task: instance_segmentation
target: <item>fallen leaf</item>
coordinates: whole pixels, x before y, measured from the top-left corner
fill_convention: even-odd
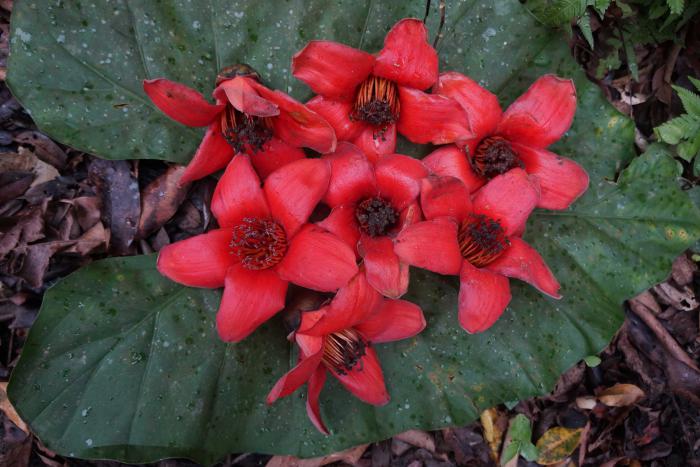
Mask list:
[[[3,171],[0,168],[0,203],[4,203],[20,196],[28,190],[32,183],[35,177],[33,172],[26,170]]]
[[[368,444],[365,444],[339,452],[320,457],[308,459],[300,459],[293,456],[273,456],[266,465],[266,467],[321,467],[333,463],[340,462],[344,462],[351,465],[355,465],[366,451]]]
[[[7,396],[7,382],[0,382],[0,408],[9,419],[21,430],[25,433],[29,435],[29,430],[26,424],[19,416]]]
[[[435,442],[432,436],[428,433],[424,431],[418,430],[409,430],[394,436],[399,440],[420,448],[423,448],[432,453],[436,452],[435,451]]]
[[[573,429],[564,427],[555,427],[546,431],[535,444],[539,452],[537,463],[544,465],[552,465],[564,461],[576,448],[579,444],[583,430],[582,428]]]
[[[607,406],[618,407],[628,406],[634,404],[645,397],[645,393],[640,388],[635,385],[631,384],[618,383],[613,386],[602,391],[598,396],[598,400]]]
[[[138,237],[144,238],[161,227],[176,213],[186,196],[189,188],[189,184],[180,185],[179,182],[185,170],[185,166],[171,166],[160,176],[151,182],[143,191],[141,195],[141,214],[138,229]]]
[[[490,408],[481,413],[480,419],[484,432],[484,437],[489,445],[491,456],[494,461],[498,460],[501,444],[503,440],[503,436],[507,427],[507,417],[495,408]]]
[[[36,154],[41,160],[58,168],[64,168],[67,158],[66,152],[52,140],[45,135],[37,131],[25,131],[15,135],[14,140],[19,143],[32,145]]]

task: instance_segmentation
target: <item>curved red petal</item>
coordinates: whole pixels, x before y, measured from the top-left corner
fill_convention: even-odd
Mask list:
[[[262,150],[250,155],[250,159],[260,178],[264,180],[274,171],[292,162],[306,158],[305,153],[297,147],[291,146],[278,138],[272,137],[264,146]]]
[[[182,84],[162,78],[143,81],[143,88],[146,94],[157,107],[170,118],[184,125],[194,127],[201,127],[209,125],[220,113],[224,109],[224,105],[212,105],[198,92]]]
[[[317,223],[318,226],[334,234],[350,247],[354,251],[357,253],[357,246],[360,236],[359,227],[355,216],[356,206],[353,204],[344,204],[333,208],[330,214],[323,220]]]
[[[457,238],[457,224],[450,218],[437,218],[432,220],[420,222],[407,227],[401,231],[395,240],[394,250],[399,257],[408,264],[442,274],[449,275],[455,275],[459,273],[463,261]]]
[[[202,141],[199,146],[192,159],[188,164],[178,184],[182,185],[214,173],[224,168],[230,162],[234,155],[234,150],[226,141],[223,137],[220,130],[220,123],[217,119],[207,130]]]
[[[426,326],[426,322],[421,308],[417,305],[405,300],[383,300],[383,301],[377,312],[353,327],[358,331],[368,340],[373,343],[379,343],[390,342],[410,338],[420,333]]]
[[[393,248],[393,241],[387,236],[373,238],[363,234],[358,246],[358,250],[363,259],[368,283],[383,296],[396,299],[402,296],[407,292],[409,281],[409,265],[399,260]]]
[[[218,229],[167,245],[158,253],[157,268],[160,273],[172,280],[181,284],[194,287],[214,288],[223,287],[227,270],[235,263],[235,258],[231,255],[230,244],[232,237],[231,229]]]
[[[401,109],[397,126],[398,132],[414,143],[424,144],[429,143],[438,145],[456,142],[464,142],[474,137],[465,110],[455,101],[447,97],[435,94],[428,94],[418,90],[400,86],[399,91]]]
[[[352,141],[356,146],[360,148],[372,163],[376,163],[381,156],[394,153],[396,148],[396,124],[389,125],[384,131],[376,130],[372,125],[363,124],[363,128],[359,133]]]
[[[473,198],[473,211],[477,214],[483,214],[499,222],[504,229],[507,236],[518,235],[524,231],[526,220],[537,205],[540,197],[539,190],[539,184],[536,178],[528,175],[524,170],[516,168],[494,178],[476,193]]]
[[[496,133],[514,142],[540,148],[544,148],[556,141],[568,130],[572,123],[576,108],[576,91],[572,80],[559,78],[553,75],[545,75],[532,84],[528,90],[514,102],[506,110],[498,127]]]
[[[376,165],[375,175],[380,196],[389,199],[395,209],[402,210],[418,198],[420,191],[420,181],[429,174],[428,170],[421,161],[404,155],[396,154],[381,156]]]
[[[436,176],[432,175],[422,180],[421,191],[421,205],[422,211],[426,219],[431,219],[439,217],[451,217],[457,221],[461,221],[467,217],[472,211],[472,206],[469,192],[466,186],[457,178],[446,176]]]
[[[330,177],[330,168],[328,162],[320,159],[302,159],[288,164],[269,175],[264,184],[264,192],[269,205],[272,217],[283,225],[289,238],[293,237],[302,224],[306,223],[308,218],[327,191]]]
[[[270,212],[259,179],[247,155],[238,154],[229,164],[215,189],[211,204],[212,211],[222,227],[231,227],[239,223],[246,217],[259,218],[269,218]]]
[[[228,342],[239,342],[252,333],[255,329],[284,308],[288,282],[281,279],[273,269],[251,271],[247,269],[240,264],[236,264],[229,269],[225,281],[224,291],[219,309],[216,317],[217,329],[221,339]]]
[[[434,90],[437,94],[444,95],[458,102],[465,111],[467,116],[470,127],[476,139],[482,139],[494,132],[502,116],[502,111],[497,97],[468,77],[456,72],[448,72],[440,75]]]
[[[589,183],[589,177],[585,170],[575,162],[543,149],[532,148],[524,145],[514,144],[512,146],[525,165],[526,171],[539,179],[541,195],[538,207],[546,209],[559,210],[566,209],[587,190]]]
[[[285,257],[277,267],[278,272],[281,277],[300,286],[319,291],[328,292],[335,291],[346,284],[358,271],[353,250],[340,239],[334,235],[316,226],[306,225],[297,234],[291,242]]]
[[[480,188],[485,184],[485,180],[478,176],[473,170],[468,160],[464,150],[454,145],[447,145],[439,148],[431,153],[422,160],[424,164],[432,173],[443,176],[449,176],[457,178],[464,183],[468,190],[472,193]]]
[[[313,111],[317,113],[327,121],[334,130],[338,141],[351,141],[360,134],[366,125],[359,121],[352,121],[349,116],[353,106],[352,101],[346,100],[340,100],[328,98],[318,95],[307,102],[306,106]]]
[[[349,328],[362,321],[376,312],[382,301],[380,294],[370,285],[361,269],[345,286],[340,288],[330,304],[324,308],[326,313],[310,328],[305,330],[303,334],[314,336],[322,336]]]
[[[340,382],[345,388],[362,401],[374,405],[384,405],[389,402],[390,398],[385,385],[383,373],[376,353],[373,348],[369,347],[365,353],[351,370],[344,371],[344,375],[336,372],[331,368],[326,367]]]
[[[520,238],[513,236],[510,240],[510,245],[506,251],[494,261],[484,268],[497,273],[509,277],[520,279],[532,285],[542,292],[554,298],[561,298],[559,292],[560,286],[553,274],[537,251]]]
[[[511,299],[511,295],[508,278],[499,274],[496,274],[484,269],[478,269],[465,260],[460,273],[460,289],[458,299],[458,313],[460,325],[469,333],[477,333],[485,331],[495,323],[502,314]]]
[[[326,204],[333,207],[343,204],[355,202],[364,198],[376,195],[377,191],[374,173],[374,168],[362,151],[355,145],[345,142],[339,142],[336,152],[322,157],[330,163],[331,175],[328,190],[323,199]]]
[[[324,353],[320,351],[314,354],[302,359],[298,364],[279,379],[267,395],[266,400],[267,404],[272,404],[278,399],[289,395],[309,380],[319,367]]]
[[[280,110],[276,104],[260,96],[252,84],[254,79],[239,76],[232,79],[227,79],[220,84],[215,91],[215,95],[219,95],[223,91],[227,99],[234,108],[248,115],[260,117],[273,117],[280,114]]]
[[[385,38],[384,46],[377,56],[374,68],[374,74],[402,85],[418,89],[426,89],[434,84],[438,76],[438,59],[437,52],[428,42],[428,32],[424,24],[419,19],[407,18],[401,20],[394,25]]]
[[[298,79],[304,82],[317,94],[329,97],[336,97],[349,98],[354,97],[355,87],[370,75],[374,66],[375,59],[371,54],[336,42],[315,40],[309,42],[304,48],[292,57],[292,74]]]
[[[334,152],[337,142],[335,132],[328,122],[318,114],[281,91],[269,89],[253,80],[249,82],[262,97],[276,104],[280,110],[280,114],[272,120],[275,136],[293,146],[310,148],[321,153]]]
[[[307,415],[315,427],[323,434],[327,435],[330,434],[321,417],[319,404],[318,400],[322,389],[326,381],[327,371],[324,366],[319,366],[308,381],[306,407]]]

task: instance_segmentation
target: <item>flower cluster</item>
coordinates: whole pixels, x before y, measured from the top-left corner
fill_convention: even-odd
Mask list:
[[[383,49],[374,55],[330,41],[312,41],[292,58],[292,73],[317,94],[305,104],[263,85],[257,72],[244,65],[224,69],[217,78],[213,104],[187,86],[162,79],[144,81],[145,92],[162,112],[184,125],[207,127],[206,135],[182,177],[182,184],[224,169],[210,204],[219,228],[165,247],[159,254],[158,271],[175,281],[193,287],[225,288],[217,315],[217,330],[224,341],[239,342],[280,311],[301,291],[314,291],[312,306],[305,307],[288,337],[299,347],[299,363],[278,381],[266,398],[269,404],[307,384],[307,413],[316,427],[327,434],[318,406],[319,394],[329,372],[354,395],[369,404],[384,405],[390,398],[373,344],[414,337],[427,326],[421,308],[401,298],[409,288],[409,265],[460,278],[458,313],[460,325],[471,334],[487,330],[501,316],[511,299],[509,277],[524,280],[552,298],[560,298],[558,282],[539,254],[521,238],[529,215],[536,208],[564,210],[588,187],[588,175],[578,164],[546,150],[570,127],[577,104],[573,82],[546,74],[503,112],[496,96],[459,72],[438,73],[438,53],[428,44],[425,24],[415,19],[402,19],[388,32]],[[397,132],[413,142],[439,146],[422,160],[395,153]]]

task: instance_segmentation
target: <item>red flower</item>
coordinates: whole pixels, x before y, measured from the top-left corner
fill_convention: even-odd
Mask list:
[[[329,163],[320,159],[302,159],[288,164],[269,175],[262,188],[248,156],[238,154],[228,166],[217,186],[212,201],[212,210],[222,228],[166,246],[158,256],[158,270],[172,280],[189,286],[212,288],[225,287],[217,318],[217,327],[222,340],[238,342],[284,307],[288,282],[319,291],[334,291],[346,284],[358,271],[353,251],[334,235],[314,225],[305,222],[327,189],[330,176]]]
[[[329,41],[312,41],[292,58],[292,74],[307,84],[318,96],[307,103],[309,107],[325,117],[335,130],[339,140],[350,141],[357,145],[374,161],[379,154],[393,153],[396,145],[396,129],[410,140],[419,143],[445,144],[472,136],[464,112],[456,102],[442,96],[426,94],[422,91],[432,86],[438,78],[438,54],[427,42],[427,31],[423,23],[416,19],[402,19],[390,30],[385,39],[384,48],[375,56],[342,44]]]
[[[306,154],[299,148],[306,147],[322,153],[331,152],[335,149],[336,141],[334,131],[322,117],[302,104],[280,91],[273,91],[260,84],[256,73],[248,68],[232,67],[223,71],[217,79],[217,86],[213,94],[217,103],[213,105],[206,101],[200,93],[184,85],[161,78],[143,81],[144,90],[156,106],[169,117],[185,125],[195,127],[208,126],[204,138],[182,177],[180,184],[198,179],[224,168],[236,153],[243,153],[250,155],[253,165],[263,179],[273,171],[289,162],[304,158]],[[241,77],[241,70],[246,73]]]
[[[538,187],[522,169],[516,168],[494,178],[475,194],[472,205],[466,186],[456,178],[431,176],[422,181],[421,206],[427,220],[407,227],[396,238],[395,251],[404,262],[439,273],[460,276],[460,288],[458,300],[460,325],[469,332],[474,333],[486,330],[500,317],[511,298],[508,276],[521,279],[554,298],[560,298],[558,291],[560,286],[538,253],[518,236],[524,230],[526,219],[535,207],[539,198]]]
[[[459,147],[449,146],[438,149],[424,159],[424,163],[437,174],[458,177],[473,191],[479,188],[490,179],[515,167],[519,167],[540,178],[541,196],[538,207],[549,209],[565,209],[587,190],[589,179],[584,169],[573,161],[550,152],[546,148],[561,137],[570,127],[576,108],[576,90],[571,80],[565,80],[552,75],[546,75],[540,78],[503,113],[496,96],[469,78],[456,72],[441,74],[434,92],[452,98],[464,108],[475,136],[467,141],[458,143]]]
[[[300,363],[278,380],[266,398],[269,404],[292,393],[308,381],[307,414],[319,431],[329,434],[320,416],[318,398],[328,372],[335,376],[345,388],[364,402],[375,405],[385,405],[389,399],[379,361],[371,344],[383,343],[409,338],[421,332],[426,325],[422,310],[415,304],[402,300],[386,300],[367,284],[364,274],[360,273],[338,292],[329,305],[315,311],[303,312],[300,326],[294,335],[300,350]]]
[[[397,299],[407,291],[409,278],[408,265],[400,261],[393,249],[393,238],[407,225],[420,219],[420,210],[417,204],[417,198],[420,192],[420,180],[429,174],[420,161],[403,155],[395,154],[381,156],[375,167],[358,147],[346,142],[339,142],[336,153],[322,156],[331,163],[331,176],[328,190],[323,200],[332,210],[328,217],[319,223],[321,227],[335,234],[363,258],[368,281],[382,295]]]

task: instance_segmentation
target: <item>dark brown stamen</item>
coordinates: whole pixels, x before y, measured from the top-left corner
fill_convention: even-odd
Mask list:
[[[353,109],[350,115],[351,120],[357,120],[364,121],[376,127],[378,131],[374,134],[375,138],[383,138],[384,133],[389,125],[398,121],[400,110],[400,103],[398,95],[398,89],[395,83],[386,79],[370,75],[358,88]]]
[[[236,153],[240,152],[253,153],[263,150],[264,145],[270,140],[273,134],[272,124],[269,118],[265,118],[247,115],[237,110],[229,103],[224,111],[221,115],[221,132],[225,139],[232,147]]]
[[[399,219],[399,214],[388,201],[380,197],[373,197],[366,199],[357,205],[355,214],[360,230],[364,233],[372,237],[385,235],[391,228],[395,227]]]
[[[252,270],[260,270],[269,268],[279,263],[286,253],[288,245],[286,233],[278,223],[271,219],[244,218],[241,223],[233,227],[233,236],[230,245],[233,254],[237,255],[245,268]]]
[[[518,167],[524,168],[524,165],[515,152],[508,141],[498,136],[494,136],[486,138],[480,142],[470,160],[473,169],[480,176],[489,180],[496,176]]]
[[[473,265],[477,267],[482,267],[487,265],[493,261],[498,257],[507,249],[510,244],[503,228],[499,222],[482,214],[472,214],[462,222],[457,236],[462,256]]]
[[[362,371],[361,358],[366,354],[366,350],[371,344],[366,341],[353,329],[350,328],[328,335],[324,338],[323,357],[324,364],[338,374],[344,375],[353,370]]]

